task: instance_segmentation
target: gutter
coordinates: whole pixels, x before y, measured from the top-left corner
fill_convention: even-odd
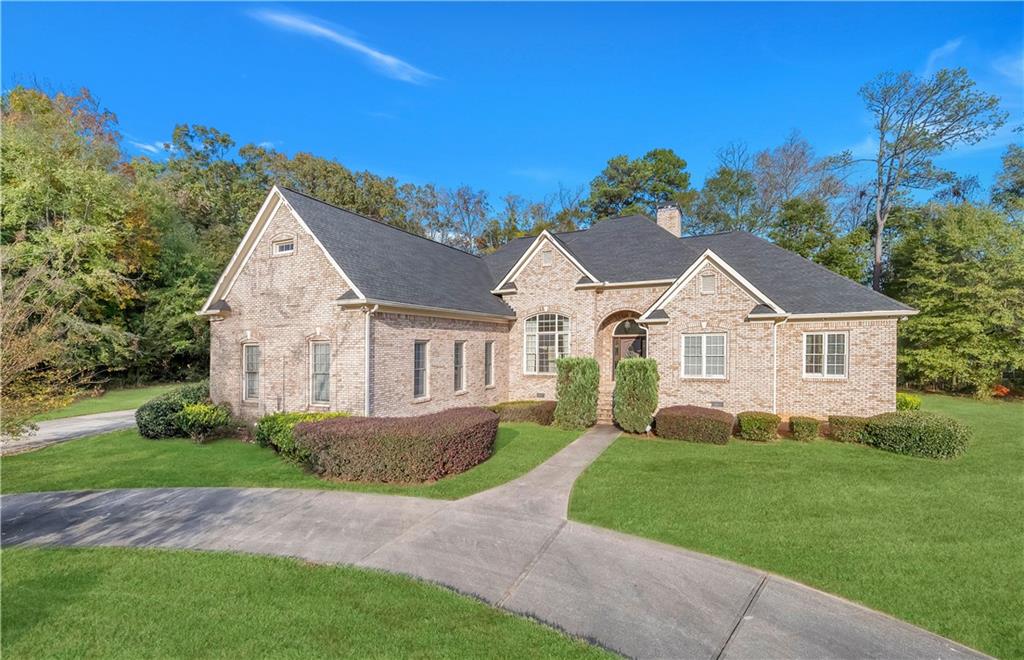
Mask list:
[[[777,415],[777,375],[778,361],[777,350],[778,346],[777,335],[777,327],[788,322],[787,317],[772,323],[772,413]]]
[[[344,307],[359,307],[364,310],[368,305],[374,305],[374,312],[380,307],[384,307],[422,312],[434,312],[438,315],[443,314],[475,317],[505,321],[516,320],[516,315],[505,315],[428,306],[369,298],[338,300],[337,305]]]
[[[375,304],[371,309],[363,305],[362,310],[365,316],[364,353],[364,416],[368,418],[371,414],[371,373],[370,369],[371,355],[370,341],[371,325],[371,316],[378,310],[379,306]]]

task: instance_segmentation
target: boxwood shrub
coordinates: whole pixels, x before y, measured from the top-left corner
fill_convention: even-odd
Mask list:
[[[582,429],[595,425],[597,418],[597,410],[599,379],[599,368],[596,359],[583,357],[571,358],[557,359],[557,400],[554,416],[554,423],[561,428],[572,429]]]
[[[664,438],[723,445],[727,443],[732,434],[735,419],[733,415],[723,410],[693,406],[682,405],[663,408],[657,412],[654,429],[657,436]]]
[[[900,454],[933,458],[951,458],[961,455],[966,449],[971,437],[969,428],[954,418],[944,415],[919,411],[897,411],[876,416],[870,419],[865,428],[865,440],[868,445]]]
[[[796,416],[789,419],[789,429],[794,439],[800,441],[811,441],[815,439],[819,436],[820,420],[813,418]]]
[[[657,408],[658,400],[658,385],[659,377],[656,360],[638,357],[621,359],[616,366],[615,375],[615,386],[613,398],[613,416],[616,423],[626,432],[637,433],[646,431]]]
[[[301,461],[304,457],[300,455],[297,449],[293,432],[295,426],[301,422],[316,421],[338,417],[346,417],[349,413],[339,412],[282,412],[264,416],[257,422],[253,436],[254,441],[261,446],[274,448],[283,456],[291,460]]]
[[[326,478],[352,481],[405,483],[430,481],[463,472],[487,459],[491,455],[498,427],[498,414],[485,408],[456,408],[433,414],[414,417],[382,418],[351,417],[299,423],[294,430],[297,449],[313,472]]]
[[[922,403],[921,397],[911,394],[899,392],[896,395],[896,407],[898,411],[907,410],[919,410]]]
[[[506,401],[489,407],[497,414],[500,422],[531,422],[542,425],[551,425],[553,421],[556,402],[543,400]]]
[[[779,416],[771,413],[754,411],[740,412],[737,417],[739,436],[747,441],[769,441],[778,438],[778,428],[781,420]]]
[[[187,435],[186,431],[180,426],[178,415],[186,405],[207,402],[209,398],[209,389],[207,380],[197,383],[186,385],[159,396],[141,405],[135,412],[136,423],[140,434],[144,437],[153,439],[166,438]]]
[[[232,418],[231,412],[227,408],[209,403],[193,403],[185,405],[177,414],[176,421],[179,428],[194,441],[201,442],[207,439],[217,432],[230,425]]]
[[[833,415],[828,417],[829,431],[829,435],[833,440],[841,442],[855,442],[859,443],[864,442],[864,429],[869,420],[865,417],[849,416],[837,416]]]

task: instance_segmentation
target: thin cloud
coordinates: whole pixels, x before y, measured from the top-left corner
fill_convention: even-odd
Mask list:
[[[935,72],[937,63],[944,58],[954,53],[959,49],[963,42],[963,37],[958,37],[948,41],[938,48],[932,50],[929,54],[924,69],[924,75],[929,76]]]
[[[255,19],[277,28],[327,40],[362,55],[370,65],[385,76],[398,80],[415,84],[424,84],[437,77],[394,56],[375,49],[353,37],[344,34],[317,19],[289,13],[265,10],[250,13]]]
[[[565,177],[565,171],[557,168],[533,167],[513,169],[508,172],[514,176],[530,179],[542,183],[556,181]]]
[[[165,143],[161,142],[145,143],[132,140],[128,140],[130,144],[141,150],[154,155],[166,151]]]
[[[266,149],[273,149],[276,143],[273,141],[262,141],[256,145],[260,147]]]
[[[991,63],[994,70],[1001,75],[1009,79],[1010,82],[1017,86],[1024,86],[1024,53],[1019,54],[1002,56],[996,59]]]

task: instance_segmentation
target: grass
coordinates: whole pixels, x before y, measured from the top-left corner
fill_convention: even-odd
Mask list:
[[[176,383],[133,388],[115,389],[109,390],[99,396],[92,396],[79,399],[65,407],[45,412],[33,418],[33,422],[37,422],[98,413],[135,409],[142,404],[155,397],[182,386],[185,383]]]
[[[3,493],[38,491],[191,486],[270,487],[353,490],[447,499],[456,499],[499,485],[526,473],[578,437],[579,433],[527,423],[509,423],[500,426],[492,458],[468,471],[430,484],[406,485],[343,483],[324,481],[283,460],[270,449],[231,440],[222,440],[200,445],[184,439],[146,440],[133,429],[73,441],[3,459],[0,489]]]
[[[57,549],[17,548],[2,551],[2,656],[11,658],[64,657],[140,658],[145,657],[403,657],[434,658],[522,656],[525,650],[539,657],[607,657],[606,652],[532,621],[503,612],[447,590],[412,579],[354,568],[313,565],[289,559],[200,552],[126,549]]]
[[[854,444],[784,441],[766,444],[731,441],[726,447],[621,436],[577,481],[570,505],[570,518],[716,555],[771,571],[846,597],[1000,657],[1022,657],[1024,647],[1024,404],[975,400],[932,395],[924,397],[923,409],[954,415],[974,428],[974,440],[965,456],[949,461],[905,457]]]

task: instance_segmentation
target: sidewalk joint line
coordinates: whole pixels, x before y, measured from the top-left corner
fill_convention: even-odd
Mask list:
[[[566,524],[567,520],[562,520],[557,527],[549,536],[542,545],[534,557],[510,585],[503,595],[495,602],[495,606],[502,607],[507,603],[532,571]]]
[[[722,646],[714,657],[714,660],[720,660],[731,642],[735,637],[748,612],[750,611],[767,582],[769,576],[765,573],[751,592],[746,603],[730,633]]]

